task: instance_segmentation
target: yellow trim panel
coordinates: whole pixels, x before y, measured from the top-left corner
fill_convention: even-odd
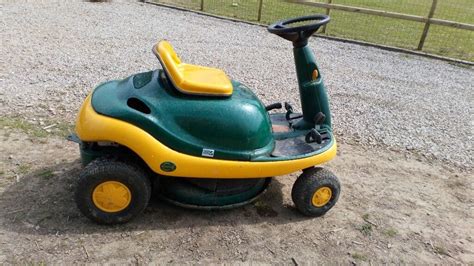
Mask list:
[[[89,95],[81,108],[76,125],[76,133],[82,141],[94,142],[97,141],[112,141],[129,148],[142,158],[152,170],[159,174],[169,176],[204,178],[258,178],[285,175],[303,169],[326,162],[335,157],[337,149],[336,141],[327,151],[320,154],[305,158],[283,161],[254,162],[248,161],[236,161],[205,158],[193,156],[177,152],[167,147],[145,131],[136,126],[120,120],[98,114],[93,109],[91,103],[91,95]],[[166,172],[160,169],[160,165],[165,162],[171,162],[176,165],[176,169],[171,172]]]
[[[156,45],[154,46],[153,51],[160,61],[173,84],[181,93],[190,94],[216,96],[228,96],[232,95],[233,87],[230,80],[222,70],[218,69],[201,66],[182,63],[180,59],[169,42],[165,41],[161,41]]]

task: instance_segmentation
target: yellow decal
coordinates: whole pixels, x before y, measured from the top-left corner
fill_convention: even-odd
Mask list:
[[[319,76],[318,70],[316,68],[312,73],[312,80],[316,80]]]

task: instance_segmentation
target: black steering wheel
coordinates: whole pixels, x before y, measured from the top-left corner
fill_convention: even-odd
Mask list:
[[[285,39],[289,40],[293,42],[294,47],[302,47],[306,45],[308,41],[308,38],[322,26],[326,24],[330,21],[330,17],[326,15],[320,14],[306,16],[294,18],[279,21],[271,25],[267,28],[269,32],[277,35]],[[297,25],[292,27],[291,24],[299,23],[300,22],[310,22],[303,25]]]

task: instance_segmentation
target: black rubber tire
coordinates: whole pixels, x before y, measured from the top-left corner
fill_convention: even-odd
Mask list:
[[[132,161],[121,160],[117,158],[98,158],[87,165],[82,171],[79,177],[78,183],[75,195],[75,200],[78,208],[88,218],[100,224],[118,224],[125,223],[137,216],[147,207],[151,194],[151,183],[147,171]],[[131,201],[127,208],[121,211],[112,213],[103,211],[96,207],[92,199],[92,193],[99,184],[108,181],[117,181],[126,185],[132,194]]]
[[[303,214],[307,216],[316,217],[322,216],[336,204],[340,194],[340,184],[337,177],[331,171],[321,168],[310,168],[304,170],[293,185],[291,196],[296,208]],[[332,192],[331,198],[327,204],[321,207],[317,207],[312,204],[312,197],[316,190],[324,186],[329,187]]]

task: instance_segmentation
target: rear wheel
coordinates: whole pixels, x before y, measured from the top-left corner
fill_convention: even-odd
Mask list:
[[[75,200],[79,209],[85,216],[98,223],[103,224],[114,224],[125,223],[140,214],[146,207],[150,198],[151,192],[151,184],[146,171],[134,163],[113,158],[98,158],[86,166],[80,175],[75,196]]]
[[[305,215],[315,217],[322,216],[336,204],[340,193],[340,184],[337,177],[328,170],[321,168],[312,168],[308,169],[305,169],[295,182],[292,189],[292,198],[295,205],[298,210]]]

